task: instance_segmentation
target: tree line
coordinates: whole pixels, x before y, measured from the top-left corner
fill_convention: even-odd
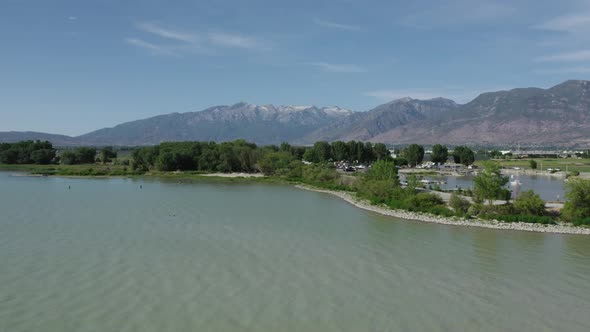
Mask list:
[[[384,144],[380,143],[374,144],[354,141],[346,142],[338,141],[331,143],[323,141],[317,142],[310,147],[293,146],[287,143],[283,143],[279,146],[273,145],[259,147],[255,144],[240,140],[229,142],[218,143],[214,142],[170,142],[162,143],[156,146],[138,148],[132,152],[134,169],[144,170],[155,169],[162,171],[188,170],[201,171],[230,172],[248,172],[259,171],[267,173],[273,173],[277,170],[283,169],[294,161],[305,161],[313,163],[323,163],[331,161],[346,161],[351,163],[368,164],[381,159],[391,160],[390,152]]]
[[[49,141],[30,140],[13,143],[0,143],[0,163],[5,164],[37,164],[44,165],[61,163],[65,165],[84,164],[94,163],[98,161],[105,163],[110,162],[117,157],[117,152],[111,147],[104,147],[99,149],[92,147],[80,147],[72,149],[65,149],[58,151]]]
[[[30,140],[14,143],[0,143],[0,163],[7,164],[50,164],[54,159],[56,155],[56,151],[50,142],[37,140],[35,141]]]

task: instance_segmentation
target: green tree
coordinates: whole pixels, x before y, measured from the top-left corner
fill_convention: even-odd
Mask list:
[[[80,147],[74,150],[74,151],[76,155],[76,163],[84,164],[87,163],[95,163],[96,154],[96,150],[95,148],[87,147]]]
[[[54,149],[43,149],[39,150],[36,150],[31,152],[30,158],[35,164],[39,164],[43,165],[50,164],[53,160],[55,158],[56,154]]]
[[[440,144],[437,144],[432,147],[431,162],[443,164],[447,161],[448,157],[448,149],[447,147]]]
[[[456,146],[453,152],[453,158],[455,163],[460,163],[466,166],[473,164],[475,160],[475,155],[474,151],[469,148],[465,146]]]
[[[113,148],[109,146],[110,147],[103,147],[99,152],[101,161],[103,164],[113,161],[111,160],[117,158],[117,152],[113,150]]]
[[[483,171],[479,175],[474,178],[474,196],[479,200],[488,200],[490,207],[493,203],[493,200],[497,199],[507,191],[504,187],[508,182],[508,177],[502,175],[498,164],[493,162],[485,162]]]
[[[416,144],[412,144],[410,145],[404,149],[402,154],[404,158],[408,160],[408,162],[411,167],[415,167],[417,165],[422,163],[424,155],[424,150],[423,146]]]
[[[312,149],[313,149],[316,157],[317,162],[325,162],[331,159],[332,158],[331,153],[331,147],[329,143],[325,141],[320,141],[315,143]]]
[[[528,190],[521,193],[514,201],[514,207],[519,213],[529,215],[536,215],[541,216],[545,214],[545,202],[541,199],[539,195],[532,190]]]
[[[77,157],[79,156],[73,151],[64,151],[59,155],[61,163],[67,165],[73,165],[77,163],[78,163]]]
[[[374,154],[376,159],[379,160],[385,159],[390,161],[391,157],[389,150],[385,144],[381,143],[376,143],[373,147]]]
[[[468,200],[462,197],[454,191],[451,195],[449,203],[450,207],[459,215],[461,216],[466,214],[471,204]]]
[[[577,179],[569,179],[565,186],[566,186],[566,201],[562,210],[562,218],[568,221],[574,221],[590,217],[590,180],[575,178]]]
[[[303,160],[307,161],[308,162],[316,163],[319,162],[319,158],[317,156],[315,149],[311,148],[308,148],[303,155]]]
[[[499,150],[495,149],[490,152],[490,157],[493,159],[497,159],[501,157],[502,157],[502,153]]]
[[[332,153],[334,160],[338,161],[349,160],[349,154],[347,144],[341,141],[336,141],[331,144]]]
[[[537,163],[536,161],[531,159],[529,162],[529,164],[530,168],[534,170],[537,169]]]
[[[399,185],[398,175],[398,171],[393,161],[383,160],[379,160],[372,164],[372,165],[365,175],[365,178],[369,180],[383,180],[392,181],[392,185]]]
[[[287,175],[290,173],[292,164],[291,163],[295,160],[293,156],[289,152],[283,151],[278,152],[270,152],[265,154],[259,161],[259,166],[262,173],[266,175]]]

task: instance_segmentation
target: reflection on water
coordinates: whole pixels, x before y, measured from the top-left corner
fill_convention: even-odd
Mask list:
[[[403,221],[363,211],[329,195],[302,191],[287,186],[216,184],[199,181],[120,179],[81,179],[12,177],[0,172],[0,316],[0,331],[395,331],[590,331],[590,317],[586,314],[590,301],[590,244],[589,237],[504,231]]]

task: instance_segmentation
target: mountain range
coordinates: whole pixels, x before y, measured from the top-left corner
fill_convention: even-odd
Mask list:
[[[458,104],[451,100],[442,98],[423,100],[404,98],[392,101],[365,112],[355,112],[337,107],[255,105],[242,102],[229,106],[216,106],[198,112],[174,113],[124,123],[111,128],[100,129],[77,137],[31,132],[0,132],[0,142],[11,142],[28,139],[48,140],[57,145],[151,145],[166,141],[227,141],[241,138],[260,144],[277,144],[285,141],[297,144],[309,144],[319,140],[357,140],[398,144],[414,143],[427,144],[512,145],[589,147],[590,143],[590,81],[571,80],[547,89],[526,88],[484,93],[465,104]]]

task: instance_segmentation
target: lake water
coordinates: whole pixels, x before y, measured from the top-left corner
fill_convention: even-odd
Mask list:
[[[516,175],[509,181],[517,180],[521,182],[521,192],[530,189],[536,192],[543,199],[547,201],[564,201],[565,190],[564,187],[564,178],[550,176],[534,175]],[[473,187],[473,176],[450,176],[438,177],[428,176],[427,179],[442,181],[440,180],[447,182],[443,185],[439,185],[442,189],[451,189],[460,188],[464,189]],[[508,183],[507,187],[510,187]]]
[[[590,331],[590,237],[514,232],[419,223],[384,217],[360,210],[332,196],[281,186],[147,180],[115,179],[81,179],[14,177],[0,171],[0,331],[14,332],[29,331],[449,331]]]

